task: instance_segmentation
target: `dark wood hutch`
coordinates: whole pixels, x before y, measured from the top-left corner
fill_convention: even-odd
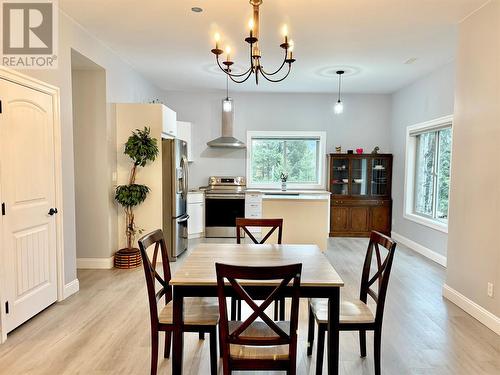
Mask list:
[[[336,153],[330,154],[329,173],[329,190],[331,194],[331,206],[330,237],[338,236],[343,237],[368,237],[372,229],[388,235],[391,235],[392,210],[391,186],[392,178],[392,164],[393,158],[392,154],[350,154]]]

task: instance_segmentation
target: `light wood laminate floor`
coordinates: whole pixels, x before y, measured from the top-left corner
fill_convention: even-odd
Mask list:
[[[10,334],[6,343],[0,346],[0,374],[149,374],[150,341],[148,307],[143,270],[137,269],[132,271],[112,270],[79,270],[80,292],[61,303],[55,304]],[[386,306],[382,344],[382,374],[426,374],[467,375],[500,374],[500,337],[458,308],[440,296],[446,270],[436,264],[400,246],[395,257]],[[358,294],[360,275],[368,239],[330,239],[327,256],[346,283],[342,293],[354,296]],[[341,359],[341,374],[373,374],[372,334],[368,334],[368,356],[360,359],[357,333],[344,332],[340,335]],[[208,340],[200,342],[196,334],[185,334],[185,374],[209,374],[209,355]],[[304,300],[301,304],[299,338],[298,374],[314,374],[316,349],[311,358],[306,357],[307,306]],[[171,374],[170,361],[159,358],[159,374]]]

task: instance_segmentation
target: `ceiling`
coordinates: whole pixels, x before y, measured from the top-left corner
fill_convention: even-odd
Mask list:
[[[243,91],[304,92],[335,92],[337,85],[335,69],[346,67],[351,74],[346,74],[344,81],[344,92],[369,93],[390,93],[454,59],[458,23],[484,4],[486,0],[265,0],[261,8],[261,46],[264,67],[271,70],[280,63],[282,56],[280,31],[284,23],[288,24],[290,36],[295,42],[294,56],[297,60],[288,79],[278,84],[255,83],[252,79],[241,85],[232,85],[232,89]],[[247,0],[64,0],[58,3],[64,11],[136,68],[139,72],[165,90],[194,90],[221,89],[225,87],[224,74],[217,71],[214,58],[210,51],[214,44],[213,33],[219,30],[225,43],[230,43],[238,67],[248,66],[248,50],[244,39],[252,10]],[[195,13],[190,10],[195,6],[203,8],[203,12]]]

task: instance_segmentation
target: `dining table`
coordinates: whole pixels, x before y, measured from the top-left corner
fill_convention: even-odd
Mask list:
[[[175,328],[173,334],[173,343],[172,374],[181,375],[183,370],[183,297],[217,297],[217,283],[215,263],[243,266],[279,266],[298,263],[302,263],[302,270],[300,288],[300,298],[323,298],[328,299],[328,315],[329,321],[327,337],[327,350],[328,374],[335,375],[339,373],[339,332],[340,288],[344,286],[344,282],[324,254],[317,245],[301,244],[284,244],[280,245],[268,244],[231,244],[203,243],[195,246],[181,265],[177,268],[170,281],[173,292],[173,321]],[[253,298],[261,296],[265,299],[280,282],[274,280],[264,281],[251,281],[239,280],[240,284],[246,289]],[[284,297],[288,296],[287,291],[291,292],[291,287],[284,290]]]

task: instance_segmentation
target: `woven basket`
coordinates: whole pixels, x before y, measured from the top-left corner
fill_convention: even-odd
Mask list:
[[[131,269],[136,268],[141,266],[141,261],[142,261],[141,257],[140,250],[136,248],[131,249],[122,249],[118,251],[115,255],[114,260],[114,267],[120,269]]]

